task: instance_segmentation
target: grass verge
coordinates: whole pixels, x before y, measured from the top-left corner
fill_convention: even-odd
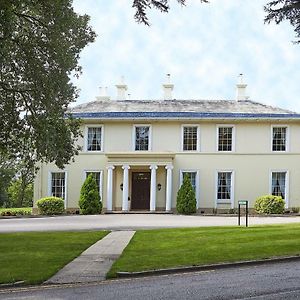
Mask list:
[[[116,277],[116,272],[122,271],[133,272],[147,270],[153,270],[163,268],[198,265],[246,260],[251,260],[267,258],[279,256],[296,255],[300,255],[300,223],[296,224],[260,226],[255,226],[246,228],[232,227],[219,227],[172,229],[151,230],[139,231],[137,232],[119,259],[113,265],[107,276],[109,278]]]
[[[91,245],[105,236],[109,232],[103,231],[90,231],[88,232],[39,232],[17,233],[6,233],[0,234],[0,283],[7,283],[19,281],[25,281],[26,284],[32,284],[41,283],[53,275],[65,265],[75,258]]]

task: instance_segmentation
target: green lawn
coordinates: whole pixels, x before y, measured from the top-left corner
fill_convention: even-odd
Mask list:
[[[88,232],[40,232],[18,233],[8,233],[0,234],[0,283],[6,283],[24,280],[26,284],[41,283],[53,275],[65,265],[76,257],[91,245],[105,236],[109,232],[101,231],[90,231]]]
[[[296,255],[300,255],[300,222],[299,224],[268,226],[255,226],[247,228],[231,227],[220,227],[177,229],[147,230],[137,232],[123,253],[119,260],[115,262],[107,277],[115,277],[117,271],[126,271],[130,272],[182,266],[188,266],[215,263],[266,258],[277,256]]]

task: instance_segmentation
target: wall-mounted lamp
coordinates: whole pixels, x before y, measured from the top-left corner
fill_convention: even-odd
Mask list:
[[[159,182],[157,186],[158,190],[159,191],[160,191],[162,186]]]
[[[120,184],[120,188],[123,192],[123,183]]]

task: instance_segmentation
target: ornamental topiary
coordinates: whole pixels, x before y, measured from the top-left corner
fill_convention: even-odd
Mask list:
[[[62,198],[54,197],[47,197],[39,199],[36,203],[38,208],[41,215],[53,215],[60,214],[64,213],[65,209],[64,208],[64,201]]]
[[[177,199],[176,208],[178,213],[183,214],[189,214],[196,213],[196,201],[195,192],[193,188],[190,179],[189,175],[185,175],[183,179],[183,182],[177,194]]]
[[[81,188],[79,204],[81,214],[96,214],[101,213],[102,207],[102,205],[95,177],[91,173],[86,179]]]
[[[285,201],[279,196],[269,195],[265,195],[256,199],[254,207],[256,212],[260,214],[283,214],[284,212]]]

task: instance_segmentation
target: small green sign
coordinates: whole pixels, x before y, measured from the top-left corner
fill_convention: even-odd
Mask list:
[[[248,201],[244,200],[242,200],[237,202],[239,203],[237,204],[242,205],[247,205],[248,203]]]

